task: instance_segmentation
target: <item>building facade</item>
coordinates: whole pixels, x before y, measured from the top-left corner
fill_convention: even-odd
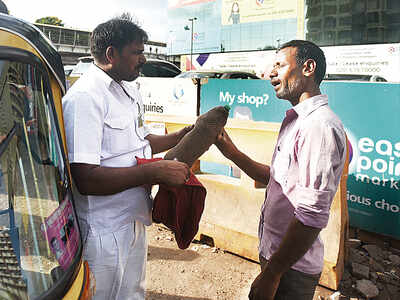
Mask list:
[[[354,45],[365,44],[388,43],[396,43],[400,42],[400,0],[306,0],[306,39],[313,41],[320,45]]]
[[[394,0],[169,0],[168,14],[169,28],[168,54],[213,53],[239,51],[248,51],[273,49],[283,42],[297,38],[310,40],[322,46],[359,45],[363,44],[394,43],[400,43],[400,0]]]

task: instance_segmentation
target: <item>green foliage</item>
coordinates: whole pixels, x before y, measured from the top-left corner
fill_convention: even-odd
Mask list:
[[[43,17],[39,19],[36,20],[35,23],[45,24],[59,26],[64,27],[63,21],[60,19],[56,17],[50,16],[46,16],[48,17]]]

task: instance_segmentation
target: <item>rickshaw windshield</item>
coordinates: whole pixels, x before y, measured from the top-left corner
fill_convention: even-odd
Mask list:
[[[81,243],[75,213],[73,208],[65,162],[48,77],[44,68],[36,64],[7,60],[0,60],[0,277],[1,289],[22,299],[32,299],[41,298],[58,283],[60,279],[65,278],[77,260],[81,250]]]

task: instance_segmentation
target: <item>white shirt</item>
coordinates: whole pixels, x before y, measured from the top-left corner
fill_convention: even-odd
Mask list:
[[[146,158],[151,158],[151,148],[149,143],[144,137],[149,133],[143,122],[144,107],[140,95],[135,83],[122,82],[122,86],[93,64],[89,70],[69,89],[63,100],[63,110],[68,152],[69,163],[82,163],[98,165],[105,167],[128,167],[136,165],[135,156]],[[146,225],[151,225],[151,217],[152,199],[148,190],[143,185],[116,194],[105,196],[85,196],[78,193],[74,193],[78,216],[81,222],[86,222],[90,229],[94,233],[110,232],[134,220],[139,221]]]

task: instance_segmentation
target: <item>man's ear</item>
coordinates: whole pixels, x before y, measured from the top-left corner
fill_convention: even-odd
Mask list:
[[[307,59],[303,66],[303,72],[304,76],[308,77],[313,76],[315,75],[316,65],[316,64],[315,60],[311,59]]]
[[[117,49],[112,46],[108,46],[106,49],[105,54],[106,64],[111,63],[111,65],[114,61],[116,57],[117,53]]]

